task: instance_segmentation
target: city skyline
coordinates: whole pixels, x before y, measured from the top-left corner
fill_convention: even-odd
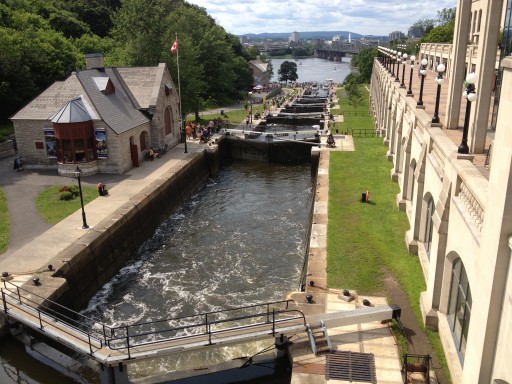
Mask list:
[[[394,31],[401,31],[405,33],[411,25],[422,19],[436,19],[438,10],[445,8],[452,8],[456,6],[456,0],[441,0],[436,4],[436,8],[419,6],[414,2],[397,1],[389,3],[378,0],[353,0],[349,2],[341,0],[334,0],[327,2],[316,0],[305,0],[300,3],[270,0],[264,3],[251,0],[243,0],[236,2],[229,0],[186,0],[190,3],[205,8],[209,15],[228,32],[237,35],[253,33],[290,33],[294,31],[335,31],[339,30],[348,31],[365,35],[387,35]]]

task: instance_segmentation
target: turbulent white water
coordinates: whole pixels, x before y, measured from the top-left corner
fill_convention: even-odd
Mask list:
[[[106,324],[114,326],[172,318],[284,299],[287,292],[297,290],[305,251],[309,209],[312,197],[312,189],[309,165],[291,166],[274,165],[263,163],[238,163],[223,168],[219,176],[189,200],[184,207],[174,214],[157,229],[153,237],[144,243],[131,262],[92,299],[84,314],[101,319]],[[143,375],[149,372],[189,368],[255,353],[272,343],[271,340],[250,345],[191,354],[147,362],[137,367],[134,372]]]

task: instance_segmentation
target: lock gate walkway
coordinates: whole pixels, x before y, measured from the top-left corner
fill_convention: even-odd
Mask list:
[[[247,342],[272,337],[290,336],[301,333],[310,333],[316,329],[325,329],[363,322],[391,320],[400,316],[400,309],[395,306],[383,306],[363,308],[353,311],[343,311],[327,314],[317,314],[306,318],[303,312],[297,309],[293,300],[278,301],[206,313],[185,317],[112,327],[80,314],[34,294],[9,282],[5,282],[1,290],[2,300],[1,309],[10,321],[19,323],[52,339],[81,354],[85,355],[106,366],[114,366],[191,350]]]

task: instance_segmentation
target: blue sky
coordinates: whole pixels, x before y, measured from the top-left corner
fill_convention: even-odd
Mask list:
[[[334,31],[338,30],[349,31],[362,34],[385,35],[397,30],[406,33],[409,27],[420,19],[437,19],[437,10],[456,7],[457,0],[439,0],[435,2],[400,1],[372,0],[307,0],[295,1],[283,0],[187,0],[187,2],[201,6],[228,32],[237,35],[249,33],[308,31]]]

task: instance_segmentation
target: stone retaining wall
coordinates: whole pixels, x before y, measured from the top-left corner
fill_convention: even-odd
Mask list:
[[[13,148],[13,144],[12,140],[8,140],[8,141],[1,143],[0,144],[0,159],[2,159],[11,156],[15,154],[15,152]]]

